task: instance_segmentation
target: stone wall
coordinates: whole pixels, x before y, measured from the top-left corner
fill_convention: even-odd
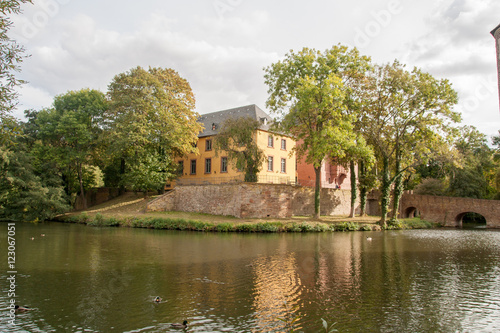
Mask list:
[[[494,228],[500,228],[500,201],[496,200],[487,200],[467,198],[419,195],[405,193],[402,198],[400,206],[401,210],[401,216],[405,217],[409,211],[416,209],[420,215],[422,219],[441,223],[445,226],[454,227],[461,226],[461,221],[464,214],[470,212],[481,214],[486,219],[487,227]]]
[[[119,188],[94,188],[96,189],[91,189],[86,192],[87,207],[91,207],[105,202],[117,197],[118,197],[119,193]],[[75,210],[79,210],[83,209],[83,201],[81,197],[82,196],[78,196],[75,203],[74,208]]]
[[[175,190],[155,200],[148,205],[148,210],[155,211],[167,211],[172,210],[176,211],[197,212],[215,215],[226,215],[241,218],[263,218],[267,217],[284,218],[296,215],[312,215],[314,211],[314,188],[285,185],[253,183],[245,183],[241,184],[200,185],[184,186],[177,186]],[[348,215],[350,211],[350,190],[322,189],[321,215]]]

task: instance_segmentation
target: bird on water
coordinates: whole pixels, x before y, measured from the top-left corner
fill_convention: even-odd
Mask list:
[[[182,324],[178,323],[175,323],[171,324],[172,329],[173,328],[186,328],[188,323],[187,319],[186,321],[185,319]]]

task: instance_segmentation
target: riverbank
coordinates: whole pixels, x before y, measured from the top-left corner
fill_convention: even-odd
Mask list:
[[[142,195],[131,193],[126,194],[102,204],[83,211],[69,213],[58,217],[56,221],[85,224],[90,226],[109,227],[127,227],[172,230],[184,230],[214,232],[316,232],[339,231],[377,231],[382,229],[377,223],[380,218],[375,216],[360,217],[350,218],[346,216],[322,216],[319,220],[304,216],[296,216],[285,219],[240,219],[228,216],[217,216],[205,214],[181,212],[147,212],[146,207],[148,202],[154,199],[154,196],[146,199]],[[437,225],[426,221],[422,221],[418,218],[400,220],[396,223],[390,224],[385,229],[427,229],[436,227]]]

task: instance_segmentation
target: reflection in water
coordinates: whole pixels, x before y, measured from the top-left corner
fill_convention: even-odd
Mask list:
[[[18,223],[16,227],[17,302],[36,309],[16,317],[17,327],[6,327],[7,309],[6,270],[0,271],[1,291],[0,298],[0,331],[19,332],[170,332],[170,323],[190,320],[189,332],[283,332],[287,321],[297,318],[297,331],[314,332],[321,330],[321,317],[341,332],[442,332],[499,331],[500,324],[500,233],[495,231],[457,230],[316,234],[221,234],[159,231],[118,228],[94,228],[77,225],[51,224],[37,225]],[[0,223],[0,245],[5,244],[7,227]],[[0,251],[0,262],[7,263],[6,251]],[[152,301],[155,295],[163,299],[159,304]],[[374,239],[366,242],[368,234]]]
[[[300,295],[301,283],[300,279],[297,275],[297,267],[293,252],[285,254],[258,258],[254,261],[253,266],[255,275],[253,300],[255,311],[257,331],[262,332],[271,332],[277,330],[284,330],[287,322],[289,322],[298,315],[296,308]],[[280,322],[278,318],[284,319]]]

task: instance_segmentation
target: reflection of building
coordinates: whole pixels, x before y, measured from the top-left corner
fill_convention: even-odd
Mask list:
[[[228,160],[227,155],[222,152],[215,154],[214,140],[225,120],[248,117],[259,121],[261,125],[255,134],[257,145],[263,150],[266,157],[265,162],[257,176],[257,181],[263,183],[270,183],[289,184],[295,182],[296,174],[296,164],[295,153],[290,154],[295,146],[295,141],[290,137],[270,132],[271,117],[254,104],[236,108],[202,115],[199,120],[205,128],[198,136],[198,153],[189,155],[177,160],[182,167],[182,175],[177,182],[186,184],[193,183],[223,183],[234,181],[243,180],[244,173],[236,169]]]
[[[495,39],[496,40],[496,44],[497,62],[497,68],[499,84],[499,99],[500,97],[500,26],[499,24],[496,28],[491,31],[491,33]]]

